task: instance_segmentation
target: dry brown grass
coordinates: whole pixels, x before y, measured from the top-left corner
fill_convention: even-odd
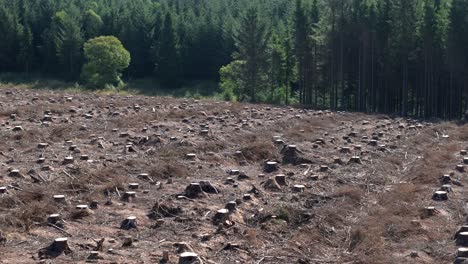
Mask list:
[[[155,180],[159,180],[173,178],[185,178],[189,176],[189,171],[185,164],[181,163],[177,161],[169,161],[165,162],[157,163],[149,169],[149,176],[153,178]]]
[[[454,135],[453,135],[455,139],[462,141],[468,141],[468,124],[466,124],[456,129],[453,130]]]
[[[441,175],[447,173],[446,168],[446,164],[450,164],[454,156],[458,149],[457,145],[453,143],[449,144],[435,145],[429,146],[430,151],[426,152],[422,160],[417,161],[415,165],[411,169],[408,175],[411,182],[420,183],[420,184],[435,183]]]
[[[352,203],[359,204],[362,199],[366,197],[364,197],[364,192],[360,187],[354,186],[345,186],[337,189],[330,197],[343,198],[350,200]]]
[[[187,241],[202,258],[215,263],[256,262],[268,255],[273,257],[262,259],[266,263],[410,263],[402,256],[411,250],[427,252],[433,262],[447,263],[456,249],[451,238],[458,224],[464,224],[465,188],[457,186],[449,201],[437,203],[441,213],[429,218],[421,218],[421,208],[435,203],[430,200],[433,189],[439,186],[438,177],[460,161],[459,151],[464,143],[466,128],[448,123],[439,123],[422,129],[388,130],[382,142],[396,147],[383,153],[363,143],[362,164],[331,165],[330,158],[336,156],[346,160],[351,156],[339,152],[339,147],[349,145],[343,139],[352,124],[359,135],[371,135],[384,129],[374,127],[387,121],[378,116],[350,113],[333,113],[322,116],[308,116],[296,109],[286,109],[286,116],[275,118],[284,110],[257,105],[202,101],[191,108],[174,110],[172,106],[183,105],[184,101],[168,98],[146,98],[135,96],[129,99],[115,95],[103,97],[90,94],[77,94],[72,104],[63,103],[63,96],[38,91],[40,99],[27,107],[10,105],[3,112],[4,122],[12,109],[18,113],[18,120],[8,125],[22,124],[26,131],[14,133],[6,129],[0,130],[1,152],[0,161],[7,167],[19,168],[24,174],[31,169],[39,171],[41,166],[34,162],[42,152],[53,171],[38,172],[50,180],[46,183],[32,183],[28,176],[23,179],[11,177],[4,173],[0,178],[0,186],[19,184],[24,191],[10,189],[0,197],[0,229],[6,233],[10,244],[19,245],[10,251],[24,250],[25,254],[1,255],[10,263],[20,257],[24,263],[59,232],[43,225],[49,213],[60,213],[69,224],[65,229],[72,234],[71,245],[77,256],[63,256],[63,263],[85,258],[90,240],[102,238],[119,238],[129,235],[139,238],[133,247],[119,249],[119,261],[130,261],[131,256],[142,256],[142,262],[154,263],[160,257],[162,248],[147,242],[168,240]],[[319,165],[330,164],[329,172],[317,172],[318,179],[306,176],[307,167],[283,164],[278,171],[263,177],[251,177],[228,184],[228,170],[235,167],[249,175],[259,175],[265,160],[279,160],[281,147],[274,144],[272,135],[281,135],[287,144],[297,144],[299,151],[312,162],[311,175]],[[177,195],[192,181],[197,181],[201,178],[209,180],[221,192],[194,200],[178,199]],[[221,228],[213,225],[211,220],[215,212],[234,199],[240,202],[231,217],[234,226]],[[73,140],[83,153],[90,156],[92,163],[76,159],[73,165],[65,166],[59,162],[71,152],[62,144],[65,139]],[[287,174],[289,186],[277,193],[262,188],[262,183],[277,173]],[[148,135],[153,139],[156,133],[161,134],[161,141],[145,144],[135,143],[136,152],[126,153],[122,149],[127,140]],[[87,204],[91,201],[100,203],[93,216],[87,216],[78,221],[73,221],[76,204]],[[118,225],[128,214],[138,217],[138,230],[130,233],[117,230]],[[44,110],[51,110],[58,119],[71,118],[72,123],[52,122],[49,127],[38,124]],[[129,190],[130,182],[138,182],[137,197],[130,202],[118,200],[118,194]],[[224,122],[206,120],[206,115],[225,116],[228,110],[232,111]],[[67,204],[58,204],[53,201],[53,194],[66,194]],[[89,135],[104,136],[104,148],[99,148]],[[198,135],[199,124],[210,125],[210,135]],[[70,105],[82,106],[80,113],[71,117],[67,110]],[[241,244],[240,250],[218,250],[228,243]],[[307,186],[303,193],[292,192],[292,185],[301,184]],[[313,145],[316,138],[325,138],[326,144],[314,149]],[[130,132],[131,136],[123,139],[112,128]],[[236,151],[241,151],[248,163],[233,158]],[[37,150],[38,142],[48,142],[50,146],[44,150]],[[254,117],[244,106],[266,114]],[[249,119],[249,126],[237,130],[242,119]],[[450,134],[450,140],[438,138],[435,132]],[[94,111],[93,119],[84,119],[80,114]],[[102,253],[105,263],[117,255]],[[184,156],[189,153],[197,153],[193,163]],[[154,182],[136,176],[147,172]],[[134,103],[142,106],[140,113],[133,110]],[[122,114],[113,118],[108,114],[115,110]],[[242,200],[245,193],[251,193],[251,200]],[[140,132],[143,126],[150,127],[146,133]],[[402,140],[396,140],[396,133],[403,134]],[[85,123],[89,130],[78,130]],[[49,97],[55,98],[57,103],[48,102]],[[171,136],[177,137],[178,141],[168,141]],[[161,108],[151,111],[157,104],[162,104]],[[181,118],[190,118],[189,123],[182,122]],[[370,125],[362,125],[362,120],[368,120]],[[464,180],[457,172],[456,180]],[[67,171],[71,176],[66,176],[61,170]],[[25,92],[25,101],[31,101]],[[360,137],[353,139],[357,145]],[[399,120],[387,120],[395,124]],[[114,108],[105,108],[112,103]]]
[[[47,214],[56,213],[57,209],[55,205],[48,200],[49,190],[44,186],[32,188],[16,192],[15,196],[10,195],[0,198],[0,219],[0,227],[11,228],[19,228],[28,231],[33,225],[44,222]],[[10,214],[5,215],[6,211]]]
[[[256,135],[251,135],[247,140],[248,143],[241,145],[243,146],[240,150],[245,158],[245,159],[249,161],[254,162],[269,160],[275,160],[279,159],[279,152],[277,147],[273,143],[270,139],[260,138]]]

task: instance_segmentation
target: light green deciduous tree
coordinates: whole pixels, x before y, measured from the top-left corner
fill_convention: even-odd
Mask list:
[[[94,38],[86,42],[84,46],[84,52],[86,63],[83,67],[82,72],[82,78],[91,86],[95,88],[101,88],[106,85],[121,86],[123,83],[121,79],[121,74],[129,65],[131,59],[130,54],[124,47],[120,41],[120,40],[113,36],[103,36]]]

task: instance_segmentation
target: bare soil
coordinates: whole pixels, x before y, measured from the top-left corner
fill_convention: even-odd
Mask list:
[[[306,110],[203,100],[180,100],[171,98],[37,91],[11,88],[0,90],[0,187],[7,187],[0,195],[0,263],[164,263],[163,253],[169,257],[168,263],[179,263],[179,254],[190,251],[198,254],[198,263],[453,263],[457,249],[453,235],[466,222],[467,172],[456,171],[456,166],[464,163],[460,150],[468,148],[468,126],[449,122],[430,123],[378,115]],[[452,189],[446,201],[434,201],[431,196],[442,186],[440,177],[451,173]],[[186,186],[203,181],[211,183],[196,194]],[[225,215],[216,213],[233,201],[236,208]],[[62,251],[54,239],[68,237],[68,244]],[[49,214],[60,214],[57,224],[48,223]],[[436,214],[429,216],[423,209],[434,205]],[[136,217],[136,225],[123,221],[130,216]],[[55,200],[53,195],[65,195],[65,201]],[[76,205],[89,205],[87,210],[77,210]],[[130,189],[130,183],[139,183],[138,189]]]

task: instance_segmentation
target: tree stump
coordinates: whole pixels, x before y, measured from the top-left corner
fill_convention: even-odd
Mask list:
[[[49,144],[47,143],[39,143],[37,147],[39,149],[43,149],[47,148]]]
[[[433,194],[432,198],[433,200],[438,201],[444,201],[448,200],[448,196],[446,191],[437,191]]]
[[[214,225],[217,225],[223,222],[228,218],[229,214],[229,210],[224,208],[217,211],[212,220]]]
[[[22,131],[24,130],[22,126],[16,126],[11,130],[15,132]]]
[[[457,253],[457,257],[466,258],[468,258],[468,248],[464,247],[460,247],[462,248],[458,248]]]
[[[55,202],[64,204],[65,202],[66,204],[65,195],[54,195],[53,198]]]
[[[244,173],[246,172],[242,172],[238,175],[237,179],[240,180],[246,180],[250,178],[249,176]]]
[[[72,252],[68,244],[68,238],[67,238],[61,237],[63,238],[59,238],[55,239],[53,243],[47,247],[40,250],[39,253],[39,258],[41,259],[50,258],[54,258],[59,256],[62,254],[68,254]]]
[[[378,150],[383,152],[386,151],[387,147],[385,144],[382,144],[378,146]]]
[[[452,180],[450,176],[451,175],[445,174],[440,178],[441,183],[444,184],[448,184],[452,182]]]
[[[135,216],[130,216],[121,222],[120,229],[127,230],[133,229],[137,229],[137,221]]]
[[[129,183],[128,188],[129,186],[129,189],[135,190],[139,188],[139,183]]]
[[[468,232],[466,231],[462,232],[461,232],[457,234],[457,237],[456,241],[457,245],[465,247],[468,246]]]
[[[45,122],[52,122],[53,120],[51,115],[47,115],[47,114],[43,116],[42,121]]]
[[[64,165],[73,164],[74,162],[74,158],[72,156],[68,156],[64,158],[63,163]]]
[[[134,241],[132,237],[124,237],[122,245],[122,247],[129,247],[133,245],[133,241]]]
[[[236,209],[237,205],[236,201],[231,201],[227,203],[225,207],[225,209],[228,209],[230,213],[231,212],[234,212]]]
[[[339,157],[335,157],[334,156],[333,161],[334,164],[343,165],[343,162],[341,158]]]
[[[91,260],[91,261],[95,260],[104,259],[100,256],[99,255],[99,251],[90,251],[88,256],[87,259],[87,260]]]
[[[352,156],[349,161],[348,164],[362,164],[361,158],[358,156]]]
[[[284,141],[281,139],[277,139],[273,142],[277,145],[281,145],[279,146],[284,145]]]
[[[99,203],[98,201],[91,201],[90,204],[90,208],[94,210],[94,209],[98,209]]]
[[[468,225],[462,225],[456,233],[455,235],[455,239],[457,239],[459,234],[463,232],[468,232]]]
[[[278,170],[278,163],[274,161],[270,161],[266,162],[264,166],[264,170],[266,173],[270,173],[275,171]]]
[[[23,177],[19,170],[17,169],[11,169],[9,172],[8,176],[12,177],[19,178]]]
[[[463,163],[468,165],[468,157],[466,157],[463,159]]]
[[[128,202],[130,202],[136,198],[136,192],[132,191],[127,191],[129,192],[125,192],[122,196],[122,200]]]
[[[151,177],[150,179],[149,174],[145,173],[142,173],[140,174],[136,177],[143,180],[147,180],[151,181]]]
[[[301,193],[305,191],[305,186],[303,185],[294,185],[293,187],[293,191],[299,193]]]
[[[340,153],[347,154],[347,153],[351,153],[351,148],[347,147],[341,147],[340,149]]]
[[[252,200],[252,196],[249,194],[244,194],[243,197],[244,202],[245,201],[249,201]]]
[[[179,259],[178,264],[201,264],[202,262],[201,260],[196,253],[192,252],[184,252],[179,255]]]
[[[426,217],[428,217],[432,216],[436,214],[436,210],[435,207],[425,207],[424,209],[424,213]]]
[[[213,186],[209,180],[203,180],[199,182],[199,183],[203,192],[213,194],[218,194],[219,192],[217,188]]]
[[[286,175],[282,174],[279,174],[275,176],[275,180],[277,184],[278,183],[281,186],[287,186],[288,184],[286,179]]]
[[[463,165],[457,165],[456,168],[457,171],[461,172],[465,172],[465,166]]]
[[[445,184],[441,186],[440,191],[443,191],[448,192],[446,193],[452,192],[452,188],[450,184]]]
[[[326,165],[321,165],[319,169],[320,172],[327,172],[329,169],[330,168]]]
[[[72,218],[77,219],[85,217],[90,215],[93,214],[93,211],[90,210],[88,206],[89,205],[78,205],[75,207],[75,211],[72,214]]]
[[[468,155],[468,151],[466,150],[461,150],[460,153],[460,155],[464,155],[462,156]]]
[[[192,161],[196,159],[196,154],[192,153],[190,153],[186,155],[186,159],[191,160],[192,160]]]
[[[205,197],[203,190],[200,183],[191,183],[190,185],[186,187],[184,194],[187,197],[192,199],[197,198],[201,198]]]
[[[55,225],[59,224],[60,218],[60,214],[50,214],[47,219],[47,223],[50,224]]]

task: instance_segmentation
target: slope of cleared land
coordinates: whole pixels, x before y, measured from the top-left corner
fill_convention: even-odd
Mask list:
[[[163,263],[165,254],[169,263],[178,263],[182,252],[196,252],[198,262],[211,263],[449,263],[454,261],[457,249],[454,235],[466,218],[467,173],[463,171],[463,150],[468,148],[468,126],[448,122],[434,123],[352,113],[317,111],[212,101],[178,100],[169,98],[65,93],[16,89],[0,90],[0,263],[36,263],[49,258],[54,263]],[[442,186],[441,176],[450,173],[448,200],[435,201],[432,194]],[[60,237],[67,238],[66,244],[53,241]]]

